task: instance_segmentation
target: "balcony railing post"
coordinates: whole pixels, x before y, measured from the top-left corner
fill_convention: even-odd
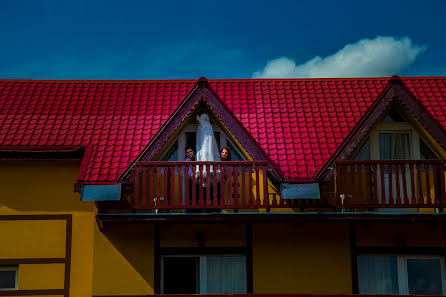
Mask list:
[[[253,204],[253,195],[252,188],[253,190],[252,177],[252,167],[250,164],[248,167],[248,185],[249,191],[248,193],[249,197],[248,202],[248,206],[254,205]]]
[[[438,165],[434,163],[433,165],[432,163],[432,173],[433,185],[434,201],[434,205],[437,206],[440,204],[439,191],[438,175],[438,171],[437,169]]]
[[[437,176],[439,180],[439,192],[438,190],[440,200],[440,204],[442,208],[446,206],[446,196],[445,179],[446,165],[444,160],[442,160],[442,161],[439,165],[437,171],[438,169],[438,174]]]
[[[135,166],[134,173],[135,174],[134,183],[135,190],[134,191],[134,208],[139,208],[140,205],[139,201],[140,189],[140,184],[139,186],[140,180],[139,174],[140,168],[140,166]]]
[[[418,196],[417,203],[421,205],[424,204],[423,193],[422,189],[421,172],[421,168],[419,163],[417,163],[416,166],[417,183],[418,187]]]
[[[337,165],[335,162],[334,167],[334,206],[336,207],[337,202],[339,197],[339,188],[340,186],[339,181],[340,181],[338,177],[339,173],[339,166],[341,165]],[[329,200],[331,200],[330,198],[329,196]]]
[[[432,203],[430,189],[430,167],[428,164],[424,163],[423,165],[425,173],[426,179],[425,178],[426,184],[426,204],[431,205]]]
[[[234,206],[235,208],[239,208],[239,200],[238,183],[239,185],[238,176],[238,166],[232,166],[231,165],[234,179]]]
[[[245,180],[246,176],[245,167],[244,165],[241,165],[241,206],[244,207],[246,206],[246,194],[245,187],[246,189]]]
[[[262,166],[263,176],[263,187],[264,203],[264,207],[268,209],[269,207],[269,196],[268,189],[267,172],[267,168],[266,166]]]
[[[141,176],[142,184],[142,197],[141,202],[142,200],[141,207],[144,208],[147,206],[147,200],[146,202],[147,196],[147,172],[148,168],[146,167],[142,167],[142,178]],[[153,190],[152,189],[152,184],[149,183],[149,191]],[[152,205],[151,200],[149,197],[149,206]],[[150,178],[152,178],[153,174],[149,172]],[[149,193],[151,193],[150,191]]]

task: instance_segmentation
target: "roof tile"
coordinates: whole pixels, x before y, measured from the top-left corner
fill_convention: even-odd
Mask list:
[[[0,146],[16,145],[94,145],[85,176],[86,181],[114,181],[149,142],[195,84],[195,80],[149,81],[127,82],[121,81],[26,81],[0,80]],[[311,178],[333,154],[350,131],[380,94],[388,82],[382,78],[365,79],[341,79],[225,80],[209,80],[210,85],[246,128],[289,178]],[[436,78],[403,78],[403,82],[446,131],[446,77]]]

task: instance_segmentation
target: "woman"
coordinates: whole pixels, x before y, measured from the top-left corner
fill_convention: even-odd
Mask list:
[[[220,157],[221,161],[231,161],[231,153],[229,149],[225,147],[223,147],[220,151]]]
[[[226,174],[226,166],[225,164],[222,168],[217,170],[218,177],[217,190],[217,198],[218,204],[220,204],[221,194],[220,174],[224,173],[223,174],[225,182],[227,177]],[[220,151],[220,157],[221,161],[231,161],[231,153],[229,149],[225,147],[223,147]]]

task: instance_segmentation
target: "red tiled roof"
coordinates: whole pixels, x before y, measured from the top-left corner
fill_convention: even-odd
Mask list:
[[[0,149],[11,147],[64,147],[91,146],[91,151],[84,177],[85,182],[115,182],[119,176],[149,142],[193,87],[196,80],[97,81],[45,81],[23,80],[0,80]],[[209,80],[210,85],[276,164],[283,170],[286,178],[308,179],[315,175],[340,145],[357,122],[388,84],[388,78],[360,78],[356,79],[253,79]],[[421,77],[417,78],[403,78],[404,83],[446,132],[446,77]]]

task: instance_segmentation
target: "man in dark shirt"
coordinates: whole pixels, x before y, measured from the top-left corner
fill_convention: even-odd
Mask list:
[[[198,196],[198,188],[197,184],[193,185],[193,166],[191,165],[190,164],[188,173],[189,183],[189,187],[188,191],[189,195],[189,203],[192,204],[193,195],[192,194],[192,187],[194,186],[196,187],[195,196],[199,197]],[[185,154],[186,156],[184,161],[195,161],[195,155],[194,151],[191,147],[187,147],[185,150]],[[197,212],[194,210],[187,210],[187,212]],[[200,202],[196,201],[197,204]]]
[[[191,148],[189,147],[185,149],[185,153],[186,157],[185,156],[185,161],[195,161],[195,157],[194,150]]]

